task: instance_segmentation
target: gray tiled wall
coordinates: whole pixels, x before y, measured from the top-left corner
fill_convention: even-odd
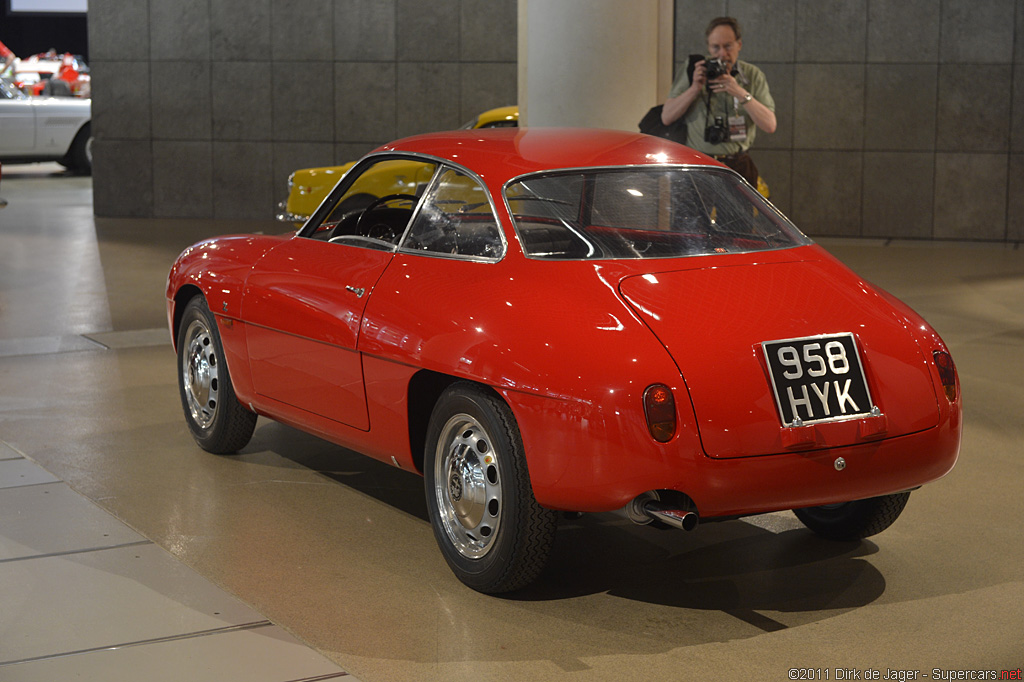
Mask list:
[[[1014,122],[1024,116],[1024,5],[1015,0],[676,0],[676,52],[680,67],[686,54],[700,50],[707,20],[718,13],[736,16],[744,26],[743,58],[764,69],[777,104],[778,132],[758,136],[753,155],[772,190],[772,199],[804,229],[814,235],[1019,241],[1024,237],[1024,133]]]
[[[397,136],[458,126],[484,109],[516,102],[517,0],[91,0],[89,22],[94,97],[95,211],[105,216],[268,218],[283,195],[287,176],[295,168],[341,163]],[[736,15],[745,26],[743,57],[765,70],[777,105],[778,131],[758,138],[754,153],[776,203],[810,234],[1021,241],[1024,233],[1024,130],[1011,122],[1024,116],[1024,5],[1015,0],[675,0],[675,49],[679,68],[689,53],[705,51],[703,31],[709,17]]]
[[[94,97],[94,209],[101,216],[163,217],[270,218],[285,193],[287,176],[296,168],[341,164],[399,136],[456,127],[485,109],[516,103],[517,0],[114,0],[90,0],[89,34]]]

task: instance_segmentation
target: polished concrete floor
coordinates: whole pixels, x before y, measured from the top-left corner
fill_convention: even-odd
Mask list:
[[[239,455],[219,458],[197,449],[185,428],[175,385],[175,359],[164,329],[163,286],[168,267],[178,251],[203,235],[274,227],[266,224],[92,218],[89,178],[66,176],[55,165],[5,166],[0,191],[11,204],[0,211],[0,680],[282,680],[357,679],[366,682],[441,680],[780,680],[837,678],[837,671],[895,671],[1016,670],[1024,664],[1024,251],[1016,245],[895,243],[861,240],[822,240],[833,253],[918,309],[947,340],[958,363],[965,401],[965,430],[960,462],[947,478],[916,491],[900,520],[886,532],[860,543],[829,543],[810,535],[789,513],[703,526],[689,534],[635,527],[610,514],[562,522],[551,563],[534,589],[507,599],[483,596],[466,589],[450,574],[433,541],[419,479],[262,418],[252,443]]]

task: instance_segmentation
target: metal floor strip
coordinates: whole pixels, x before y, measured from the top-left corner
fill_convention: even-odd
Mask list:
[[[142,540],[133,542],[87,548],[83,548],[71,550],[4,559],[0,559],[0,564],[5,564],[33,560],[91,553],[137,546],[143,546],[156,544],[149,540]]]
[[[0,358],[42,355],[88,351],[115,350],[170,345],[169,331],[163,328],[101,332],[93,332],[75,335],[62,335],[6,339],[0,339]]]
[[[149,329],[103,332],[83,334],[83,337],[106,348],[115,350],[122,349],[158,346],[171,346],[169,331],[165,328],[153,328]]]
[[[13,357],[46,355],[73,352],[105,350],[104,346],[83,336],[76,335],[7,339],[0,339],[0,357]]]
[[[263,620],[236,625],[168,636],[104,646],[90,648],[8,661],[0,661],[0,667],[36,662],[105,651],[112,651],[134,647],[185,640],[230,632],[250,630],[274,625],[270,620]]]

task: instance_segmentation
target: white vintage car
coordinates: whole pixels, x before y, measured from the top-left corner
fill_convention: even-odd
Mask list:
[[[0,162],[13,163],[56,161],[74,171],[89,174],[92,166],[91,100],[65,97],[28,97],[6,80],[0,80]]]

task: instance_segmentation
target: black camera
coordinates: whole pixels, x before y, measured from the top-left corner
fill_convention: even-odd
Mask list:
[[[691,85],[693,81],[693,76],[697,63],[701,61],[705,62],[707,84],[705,86],[708,93],[711,92],[710,85],[710,81],[728,73],[735,75],[739,72],[735,67],[730,70],[724,61],[718,58],[712,58],[697,54],[693,54],[688,59],[687,72]]]
[[[705,62],[707,80],[710,81],[729,73],[729,68],[727,64],[720,59],[712,59],[708,58]]]
[[[704,136],[705,142],[712,144],[720,144],[728,141],[730,137],[729,129],[725,122],[724,117],[720,116],[716,116],[713,123],[709,122],[705,129]]]

